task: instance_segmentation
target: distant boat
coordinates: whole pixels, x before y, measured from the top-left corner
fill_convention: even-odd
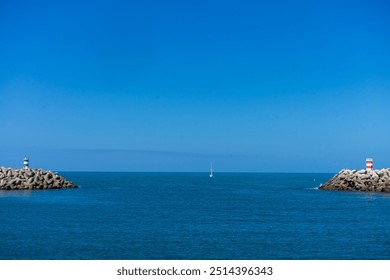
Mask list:
[[[212,163],[210,165],[210,172],[209,177],[212,178],[213,176]]]

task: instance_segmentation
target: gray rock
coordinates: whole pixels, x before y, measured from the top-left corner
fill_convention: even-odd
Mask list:
[[[354,170],[343,169],[337,174],[327,182],[320,187],[320,189],[325,190],[355,191],[387,192],[390,192],[390,169],[374,170],[371,171],[361,170],[358,171]]]
[[[30,169],[26,170],[20,169],[13,169],[1,167],[0,170],[0,190],[19,190],[26,189],[30,190],[37,189],[49,189],[72,188],[78,188],[78,186],[70,182],[60,175],[51,171],[47,171],[39,169]]]

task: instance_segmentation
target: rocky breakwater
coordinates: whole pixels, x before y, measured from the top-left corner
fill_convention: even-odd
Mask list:
[[[47,171],[39,169],[16,169],[6,168],[2,167],[4,168],[0,168],[0,190],[36,190],[51,189],[74,188],[78,188],[78,186],[67,180],[62,176],[56,173],[51,171]]]
[[[355,170],[343,169],[337,174],[327,182],[320,187],[320,189],[325,190],[353,191],[374,192],[390,192],[390,169],[372,170]]]

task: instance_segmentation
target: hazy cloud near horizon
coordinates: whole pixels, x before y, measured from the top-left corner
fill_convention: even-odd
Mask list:
[[[215,172],[328,172],[336,172],[342,168],[347,168],[363,169],[365,165],[363,153],[348,157],[341,155],[337,158],[329,157],[325,158],[313,156],[307,158],[295,155],[293,161],[291,155],[273,154],[269,153],[261,155],[242,155],[202,154],[180,152],[158,151],[141,151],[110,149],[60,149],[30,148],[23,151],[15,148],[1,148],[0,153],[0,166],[21,168],[24,156],[28,156],[30,160],[30,167],[61,171],[115,171],[138,172],[208,172],[212,162]],[[375,163],[375,168],[384,168],[385,159],[377,157]],[[320,168],[327,161],[328,169]]]

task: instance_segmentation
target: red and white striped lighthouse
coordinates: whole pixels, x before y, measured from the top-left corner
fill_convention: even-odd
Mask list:
[[[372,170],[373,170],[373,158],[366,158],[366,169],[367,171]]]

